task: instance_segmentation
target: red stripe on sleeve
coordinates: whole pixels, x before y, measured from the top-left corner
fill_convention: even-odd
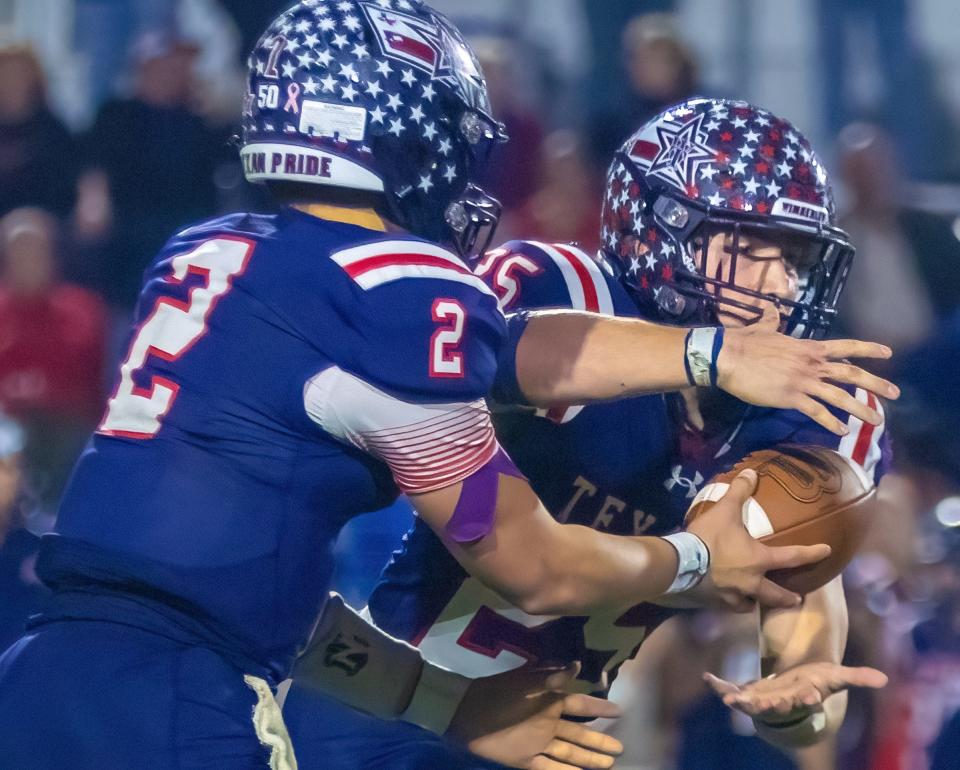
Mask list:
[[[852,459],[863,467],[870,448],[872,438],[875,430],[875,426],[868,423],[863,423],[860,430],[852,455]],[[874,394],[867,392],[867,403],[872,409],[876,409],[876,402]]]
[[[598,296],[594,280],[587,267],[583,264],[582,260],[568,250],[560,246],[553,246],[557,251],[567,259],[569,263],[573,266],[582,285],[585,301],[585,310],[592,312],[599,312],[599,303]]]

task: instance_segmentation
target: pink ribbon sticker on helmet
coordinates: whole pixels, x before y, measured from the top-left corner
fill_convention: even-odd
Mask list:
[[[288,99],[284,107],[284,110],[295,114],[299,114],[300,109],[298,101],[301,91],[300,85],[296,83],[291,83],[288,87],[287,91],[288,95]]]

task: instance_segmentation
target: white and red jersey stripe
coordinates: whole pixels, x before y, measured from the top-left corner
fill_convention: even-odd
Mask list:
[[[307,382],[304,391],[304,405],[310,418],[332,436],[380,459],[388,465],[399,488],[407,494],[423,493],[446,487],[466,479],[489,462],[498,449],[490,414],[483,400],[443,404],[418,404],[400,400],[380,390],[363,380],[336,367],[330,367]]]
[[[614,315],[614,307],[609,287],[597,262],[581,249],[571,244],[547,244],[531,241],[530,243],[549,257],[559,269],[564,279],[569,295],[572,309]]]
[[[609,287],[598,264],[586,252],[571,244],[547,244],[531,241],[530,243],[551,259],[562,275],[569,295],[571,309],[613,315],[614,307]],[[538,414],[558,423],[566,423],[573,419],[583,410],[583,406],[559,407],[538,411]]]
[[[494,293],[480,278],[476,276],[458,256],[441,246],[419,241],[397,240],[384,240],[335,252],[330,256],[356,284],[367,290],[402,279],[429,278],[455,282],[470,286],[494,298]]]
[[[839,454],[849,458],[860,465],[871,479],[873,479],[876,468],[882,457],[881,438],[885,429],[885,421],[876,427],[865,422],[852,415],[848,419],[847,426],[850,432],[840,440],[837,450]],[[876,410],[883,416],[884,412],[881,402],[874,394],[858,387],[854,395],[857,400]]]

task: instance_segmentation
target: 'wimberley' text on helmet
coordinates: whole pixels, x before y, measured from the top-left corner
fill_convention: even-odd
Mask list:
[[[475,55],[452,24],[419,0],[333,1],[304,0],[274,20],[250,57],[249,89],[245,100],[241,155],[248,180],[307,183],[383,194],[390,218],[408,230],[429,240],[453,242],[465,255],[473,251],[482,233],[489,240],[500,213],[500,205],[472,183],[496,143],[506,140],[501,126],[493,119],[484,79]]]
[[[694,99],[668,109],[642,127],[620,150],[609,169],[604,206],[602,233],[604,251],[619,265],[622,279],[649,317],[673,323],[716,323],[718,305],[725,304],[747,314],[758,314],[757,298],[775,302],[785,317],[785,331],[796,336],[819,337],[825,334],[836,312],[836,306],[855,252],[844,232],[836,227],[835,205],[825,169],[807,141],[790,123],[748,103],[716,99]],[[784,254],[799,275],[799,296],[791,300],[762,294],[737,284],[736,273],[740,236],[750,233],[783,247]],[[708,275],[707,251],[711,236],[722,232],[732,235],[731,259],[728,274]]]

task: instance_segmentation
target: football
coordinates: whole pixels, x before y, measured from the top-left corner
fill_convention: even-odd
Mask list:
[[[774,448],[750,454],[730,470],[715,477],[696,496],[685,517],[685,525],[706,511],[723,496],[733,478],[744,468],[754,468],[759,476],[757,489],[742,509],[744,524],[752,536],[771,546],[826,543],[832,547],[832,555],[817,564],[768,573],[768,577],[783,586],[800,594],[815,590],[835,578],[850,561],[862,542],[868,527],[875,486],[858,463],[824,447],[797,445],[781,445]]]

